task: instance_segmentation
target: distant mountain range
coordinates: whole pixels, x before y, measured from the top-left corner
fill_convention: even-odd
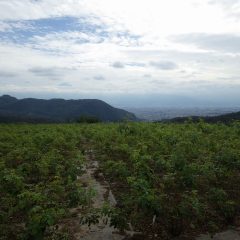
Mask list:
[[[215,116],[210,116],[204,117],[196,116],[184,117],[180,117],[164,120],[162,121],[165,122],[172,122],[181,123],[186,121],[187,120],[191,119],[193,122],[197,122],[201,119],[202,119],[206,122],[211,123],[215,123],[219,122],[224,123],[229,123],[235,120],[240,120],[240,111],[232,113],[231,113]]]
[[[110,122],[125,120],[123,119],[132,120],[137,120],[136,116],[132,113],[121,109],[115,108],[101,100],[93,99],[70,100],[58,99],[52,99],[48,100],[31,98],[19,99],[8,95],[4,95],[0,97],[0,122],[71,122],[76,120],[81,117],[94,117],[102,121],[112,121]]]

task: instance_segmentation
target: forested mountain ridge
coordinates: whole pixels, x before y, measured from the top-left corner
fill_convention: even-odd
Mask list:
[[[136,120],[135,115],[131,113],[121,109],[115,108],[101,100],[95,99],[66,100],[62,99],[50,99],[50,100],[30,98],[18,99],[8,95],[4,95],[0,97],[0,122],[63,122],[74,121],[78,118],[82,116],[88,116],[95,117],[102,121],[120,121],[125,119],[132,120]]]

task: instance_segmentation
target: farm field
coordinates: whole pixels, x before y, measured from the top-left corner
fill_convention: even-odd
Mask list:
[[[230,226],[239,226],[240,222],[240,121],[228,125],[220,124],[195,123],[187,122],[183,124],[165,123],[124,123],[70,124],[0,124],[0,240],[13,239],[77,239],[69,225],[73,217],[79,216],[78,225],[95,225],[103,218],[108,219],[111,226],[116,227],[120,232],[129,231],[132,227],[135,232],[140,232],[143,239],[172,239],[177,236],[183,239],[193,239],[201,233],[214,233],[225,229]],[[89,160],[89,151],[100,167],[93,173],[98,182],[107,181],[111,190],[116,198],[117,204],[113,207],[107,203],[99,207],[94,207],[93,200],[96,194],[95,189],[87,186],[81,180]]]

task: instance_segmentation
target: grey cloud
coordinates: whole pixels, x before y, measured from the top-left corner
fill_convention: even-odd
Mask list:
[[[211,81],[207,80],[192,80],[190,81],[181,81],[180,84],[183,85],[188,85],[188,86],[192,85],[199,86],[203,86],[212,84],[214,85]]]
[[[125,67],[123,63],[118,61],[116,62],[114,62],[111,66],[115,68],[124,68]]]
[[[71,84],[66,82],[63,82],[61,83],[57,86],[64,87],[71,87],[72,85]]]
[[[222,80],[233,81],[239,81],[240,79],[240,77],[238,76],[230,76],[228,77],[219,77],[218,79]]]
[[[29,68],[29,72],[33,73],[38,76],[57,76],[61,73],[59,73],[57,68],[45,68],[39,67],[35,67],[30,69]]]
[[[165,80],[152,80],[151,83],[153,84],[160,85],[164,85],[169,84],[169,82]]]
[[[3,78],[9,78],[17,76],[16,75],[16,74],[11,72],[5,71],[1,71],[0,69],[0,77]]]
[[[55,67],[44,68],[46,67],[35,67],[28,70],[28,71],[39,77],[47,77],[52,79],[53,80],[58,80],[63,76],[65,75],[66,71],[72,71],[76,69],[61,68]]]
[[[125,66],[136,67],[145,67],[146,65],[145,63],[137,62],[126,62],[124,63],[119,61],[115,61],[117,62],[114,62],[111,66],[115,68],[124,68]]]
[[[151,78],[153,76],[150,74],[144,74],[143,77],[146,78]]]
[[[139,67],[143,67],[147,66],[143,63],[135,62],[130,62],[125,65],[131,66],[135,67],[133,66]]]
[[[92,78],[95,80],[105,80],[105,77],[101,75],[97,75]]]
[[[177,64],[173,62],[169,61],[153,61],[149,62],[149,65],[158,69],[163,70],[173,70],[178,68]]]
[[[209,50],[213,50],[223,52],[233,53],[240,52],[240,35],[230,34],[215,34],[195,33],[191,33],[193,34],[189,34],[179,35],[171,38],[175,41],[186,44],[191,44],[203,49]]]

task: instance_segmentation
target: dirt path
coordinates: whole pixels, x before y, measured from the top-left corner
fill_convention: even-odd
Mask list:
[[[235,230],[228,230],[220,233],[218,233],[211,237],[210,235],[206,234],[200,236],[195,239],[198,240],[240,240],[240,236],[239,231]]]
[[[95,173],[98,169],[98,162],[95,160],[93,151],[89,149],[86,153],[86,160],[85,173],[81,176],[79,178],[80,181],[85,184],[89,187],[94,189],[96,194],[93,200],[93,208],[101,208],[106,201],[112,206],[116,206],[116,201],[109,187],[108,183],[103,180],[100,181],[95,178]],[[75,234],[76,239],[89,240],[121,240],[125,238],[125,236],[118,234],[116,230],[108,224],[106,225],[101,219],[99,224],[94,225],[90,228],[86,225],[81,226],[81,231]]]

